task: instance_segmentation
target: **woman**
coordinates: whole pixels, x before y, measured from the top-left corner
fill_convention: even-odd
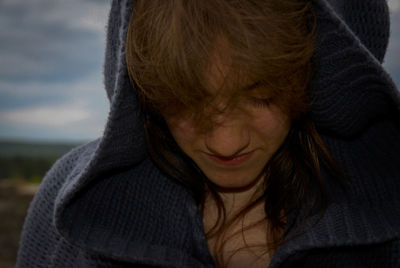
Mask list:
[[[112,2],[108,30],[105,69],[105,86],[112,106],[103,137],[73,150],[56,163],[46,176],[32,203],[24,226],[17,267],[315,267],[399,267],[400,233],[399,171],[400,131],[399,118],[400,94],[381,65],[389,37],[387,5],[385,1],[268,0],[238,1],[123,0]]]

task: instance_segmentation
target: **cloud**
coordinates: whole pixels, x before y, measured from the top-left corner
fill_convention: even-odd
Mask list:
[[[109,5],[108,1],[60,0],[34,0],[30,1],[18,0],[1,0],[0,5],[0,54],[1,61],[0,68],[0,80],[16,82],[35,81],[68,81],[72,79],[79,79],[102,67],[105,42],[105,26]]]
[[[400,12],[396,14],[392,14],[391,19],[391,34],[387,51],[384,62],[384,66],[389,72],[392,75],[393,79],[400,89]]]
[[[84,16],[80,16],[77,20],[69,21],[69,25],[74,28],[79,28],[84,29],[102,34],[105,32],[105,20],[104,20],[107,16],[107,9],[103,7],[105,6],[103,5],[97,5],[99,6],[94,6],[90,8],[89,12]]]
[[[400,11],[400,0],[388,0],[388,4],[390,11],[391,12],[395,13]]]
[[[32,125],[36,126],[57,127],[67,127],[72,124],[80,121],[87,120],[91,115],[89,110],[81,105],[75,105],[61,107],[59,106],[44,106],[32,107],[20,109],[9,110],[5,112],[0,113],[0,119],[12,124],[21,125],[27,125],[28,127]]]
[[[88,139],[101,135],[106,119],[108,110],[108,103],[103,84],[102,72],[105,44],[105,25],[110,4],[108,0],[33,0],[29,1],[21,0],[0,0],[0,136],[45,139],[51,138],[68,139]]]
[[[16,83],[7,81],[0,81],[0,108],[4,106],[3,100],[11,98],[20,99],[36,99],[40,98],[52,100],[59,97],[65,101],[77,96],[84,97],[93,97],[93,95],[99,94],[103,95],[104,90],[103,79],[100,69],[99,72],[83,77],[80,80],[63,82],[46,81],[20,82]]]
[[[75,25],[77,29],[82,27],[74,22],[81,21],[90,21],[89,25],[97,25],[89,28],[94,31],[99,31],[99,35],[104,32],[104,28],[98,25],[105,25],[105,22],[110,4],[110,0],[71,0],[67,1],[63,0],[33,0],[29,1],[23,0],[2,0],[0,4],[1,7],[5,16],[6,20],[15,15],[16,16],[13,21],[15,23],[22,22],[23,26],[26,22],[52,24],[63,24],[68,26]]]
[[[88,140],[102,135],[106,120],[106,114],[99,112],[101,111],[92,108],[90,103],[78,102],[72,103],[65,103],[62,105],[55,105],[51,104],[45,105],[40,105],[23,108],[16,108],[3,111],[0,112],[0,137],[16,137],[28,139],[34,138],[39,139],[79,140]]]
[[[45,139],[54,139],[54,138],[71,140],[82,139],[89,139],[100,136],[105,125],[109,106],[108,102],[100,74],[86,77],[78,81],[72,81],[68,83],[44,83],[40,82],[30,83],[21,83],[16,85],[12,83],[0,83],[0,137],[11,137]]]

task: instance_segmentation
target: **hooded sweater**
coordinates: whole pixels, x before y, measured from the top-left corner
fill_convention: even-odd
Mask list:
[[[153,162],[147,151],[143,120],[138,114],[138,103],[134,85],[130,84],[125,61],[125,41],[131,8],[134,0],[112,0],[108,23],[104,70],[104,82],[110,104],[108,120],[102,137],[74,149],[57,161],[44,178],[30,206],[23,229],[16,268],[35,267],[216,267],[207,246],[200,212],[193,197],[184,187],[164,175]],[[266,267],[274,268],[293,267],[400,267],[400,156],[400,93],[382,65],[389,38],[389,15],[386,0],[311,0],[317,20],[317,39],[315,55],[317,66],[312,83],[313,88],[311,116],[318,132],[336,161],[347,171],[346,187],[350,198],[346,198],[333,186],[328,186],[329,193],[333,196],[322,219],[308,231],[283,244]]]

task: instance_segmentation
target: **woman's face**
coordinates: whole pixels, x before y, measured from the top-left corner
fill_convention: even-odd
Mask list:
[[[291,124],[290,118],[274,104],[273,100],[265,99],[260,99],[250,91],[250,97],[245,97],[234,107],[214,116],[216,123],[209,131],[200,130],[193,118],[184,116],[164,117],[174,139],[186,155],[190,157],[213,183],[226,190],[239,190],[255,184],[261,176],[262,170],[287,137]],[[211,66],[209,74],[206,78],[211,88],[219,88],[228,73],[228,68],[220,61]],[[247,87],[258,81],[247,81],[246,85],[235,85],[238,86]],[[218,90],[212,90],[211,94],[216,94]],[[218,102],[223,103],[223,99]]]

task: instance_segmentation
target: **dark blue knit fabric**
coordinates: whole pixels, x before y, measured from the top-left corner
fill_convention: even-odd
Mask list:
[[[125,39],[132,0],[113,0],[109,18],[104,70],[105,85],[111,108],[103,137],[75,149],[57,161],[46,175],[30,207],[23,230],[16,268],[37,267],[173,267],[215,267],[203,233],[202,219],[192,196],[181,186],[164,176],[153,163],[147,153],[142,120],[138,115],[138,103],[127,73],[125,58]],[[284,244],[273,257],[269,268],[298,267],[356,267],[400,267],[400,125],[400,93],[385,70],[381,66],[389,39],[389,20],[386,0],[312,0],[318,23],[316,48],[317,70],[313,82],[312,118],[321,136],[337,161],[348,174],[347,188],[350,198],[346,200],[334,184],[327,187],[333,198],[323,218],[308,231]],[[296,224],[287,234],[298,231]],[[307,223],[315,222],[311,216]]]

